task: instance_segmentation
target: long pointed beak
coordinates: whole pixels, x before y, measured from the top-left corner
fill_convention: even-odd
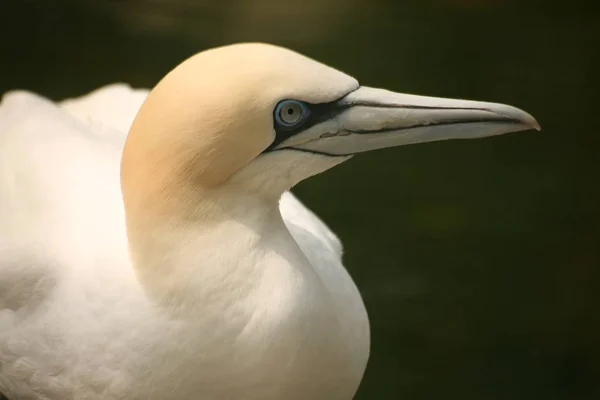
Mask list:
[[[508,105],[484,102],[428,97],[396,93],[385,90],[366,87],[362,87],[338,101],[342,111],[334,117],[337,121],[336,132],[328,132],[317,139],[290,146],[297,149],[333,155],[349,155],[382,148],[450,139],[468,139],[485,137],[532,129],[540,130],[540,126],[532,116],[524,111]]]

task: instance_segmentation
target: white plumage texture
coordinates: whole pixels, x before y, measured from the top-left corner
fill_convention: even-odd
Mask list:
[[[269,334],[254,334],[243,330],[273,330],[279,319],[261,316],[275,311],[258,307],[246,316],[233,306],[205,310],[204,319],[190,321],[173,317],[152,305],[138,285],[127,255],[127,242],[119,179],[119,162],[126,134],[147,92],[118,84],[102,88],[82,97],[57,103],[28,92],[11,92],[4,95],[0,109],[0,391],[12,399],[132,399],[193,398],[210,399],[233,398],[261,399],[276,398],[314,398],[324,391],[311,392],[311,371],[331,381],[324,393],[332,398],[351,398],[360,378],[368,353],[368,326],[365,312],[355,287],[341,264],[342,247],[337,237],[290,193],[283,194],[280,205],[285,224],[314,267],[355,321],[344,334],[356,345],[357,362],[349,379],[343,376],[336,381],[337,371],[324,368],[335,364],[310,365],[310,344],[303,335],[290,333],[288,343],[279,339],[260,345],[253,340],[269,340]],[[274,307],[285,297],[274,283],[263,302]],[[334,342],[314,343],[315,349],[336,348]],[[263,345],[280,353],[265,358]],[[289,376],[296,368],[305,369],[306,376]],[[287,365],[290,355],[298,358],[296,367]],[[333,332],[314,331],[314,336],[327,336]],[[261,386],[265,375],[272,376],[272,382]]]

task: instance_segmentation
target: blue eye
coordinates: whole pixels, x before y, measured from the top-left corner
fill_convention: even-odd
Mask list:
[[[310,113],[308,106],[304,103],[296,100],[284,100],[279,102],[275,109],[274,114],[275,120],[281,127],[289,128],[297,126],[306,120]]]

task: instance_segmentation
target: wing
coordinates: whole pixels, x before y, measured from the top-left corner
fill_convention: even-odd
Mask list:
[[[313,253],[326,252],[330,253],[336,257],[337,261],[341,261],[343,250],[341,242],[338,238],[323,221],[318,218],[314,213],[305,206],[290,192],[285,192],[280,201],[280,209],[285,223],[288,228],[305,253]]]
[[[126,135],[139,109],[149,93],[147,89],[134,89],[125,84],[112,84],[93,91],[86,95],[77,98],[67,99],[59,103],[60,107],[64,109],[85,123],[108,126],[125,135]]]
[[[106,250],[109,243],[124,240],[123,215],[119,183],[119,161],[125,135],[107,125],[84,123],[72,114],[49,100],[28,92],[18,91],[5,94],[0,105],[0,326],[7,326],[18,311],[42,302],[59,279],[62,271],[90,256]]]

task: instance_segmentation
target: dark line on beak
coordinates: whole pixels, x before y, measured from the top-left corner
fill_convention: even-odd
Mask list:
[[[524,124],[520,121],[507,118],[496,118],[494,119],[483,119],[461,120],[451,120],[438,122],[434,122],[429,124],[417,124],[409,126],[403,127],[393,128],[385,128],[373,130],[356,130],[344,129],[346,132],[358,134],[373,134],[391,132],[395,132],[425,127],[436,126],[455,125],[459,124],[482,123],[500,123],[507,124],[505,123]]]
[[[276,151],[289,150],[307,153],[317,155],[319,155],[331,157],[350,157],[354,155],[355,154],[333,154],[325,152],[306,149],[299,148],[295,147],[282,147],[284,148],[280,148],[272,150],[272,151]]]
[[[384,104],[365,102],[360,102],[344,103],[342,99],[339,104],[341,109],[347,109],[352,107],[361,106],[370,107],[400,109],[413,109],[436,110],[452,110],[475,111],[482,111],[494,113],[490,110],[485,108],[453,107],[426,106],[424,106],[405,104],[407,105],[398,105]]]

